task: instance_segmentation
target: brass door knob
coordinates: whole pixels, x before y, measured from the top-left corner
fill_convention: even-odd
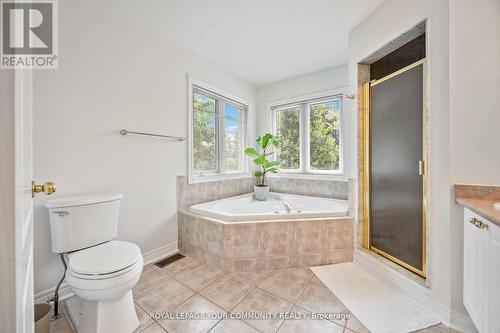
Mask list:
[[[43,193],[47,194],[45,195],[49,195],[55,192],[56,191],[56,187],[55,183],[51,182],[46,182],[46,183],[42,185],[37,185],[33,180],[32,183],[32,197],[34,197],[36,193],[44,192]]]

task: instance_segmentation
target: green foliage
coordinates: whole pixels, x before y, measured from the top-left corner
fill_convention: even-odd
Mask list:
[[[328,104],[317,104],[312,107],[310,111],[310,168],[317,170],[339,170],[339,124],[338,109],[334,108],[328,109]]]
[[[310,145],[309,149],[310,159],[310,168],[316,170],[338,170],[339,166],[339,112],[336,102],[332,103],[324,103],[314,104],[311,106],[309,119],[309,133]],[[278,134],[280,138],[280,146],[277,152],[277,156],[281,162],[281,169],[300,169],[300,117],[301,107],[291,107],[286,109],[278,110],[276,114],[276,125]]]
[[[300,127],[299,123],[300,115],[300,108],[288,108],[290,109],[279,110],[276,115],[277,132],[280,138],[280,146],[277,152],[278,159],[282,162],[281,167],[284,169],[298,169],[300,166]]]
[[[216,101],[209,97],[194,93],[193,98],[193,169],[199,171],[205,171],[212,172],[217,170],[217,141],[216,118],[215,107]],[[223,143],[224,159],[224,170],[237,170],[241,168],[241,132],[237,132],[232,135],[224,135]]]
[[[194,113],[193,118],[193,169],[198,170],[209,171],[216,170],[216,141],[215,118],[215,100],[194,93],[193,104]]]
[[[254,163],[258,166],[260,170],[254,173],[258,180],[258,186],[265,186],[265,177],[267,173],[275,173],[279,172],[278,166],[280,165],[280,161],[276,160],[274,161],[270,161],[266,158],[273,153],[267,153],[267,149],[271,147],[278,148],[280,144],[279,138],[269,133],[268,133],[261,137],[258,137],[256,141],[262,151],[260,154],[255,148],[249,147],[245,149],[245,154],[251,158],[252,158]]]

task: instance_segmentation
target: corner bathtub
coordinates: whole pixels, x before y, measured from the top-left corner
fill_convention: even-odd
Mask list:
[[[276,193],[271,192],[266,201],[259,201],[254,199],[252,193],[220,200],[194,205],[189,209],[192,213],[216,219],[226,223],[236,222],[274,220],[306,219],[313,218],[327,218],[348,216],[348,204],[347,200],[342,200],[286,194]],[[285,202],[292,207],[291,213],[286,212],[283,202]]]
[[[353,219],[348,214],[348,201],[295,195],[271,193],[267,201],[257,201],[253,199],[253,193],[191,206],[190,210],[179,212],[179,247],[181,252],[206,264],[227,272],[254,271],[290,267],[306,267],[352,261],[354,246],[354,230]],[[290,213],[286,213],[283,201],[287,202],[293,209]]]

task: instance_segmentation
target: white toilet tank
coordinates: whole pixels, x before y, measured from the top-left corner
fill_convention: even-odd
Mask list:
[[[49,210],[52,247],[52,252],[57,253],[63,253],[77,250],[99,244],[114,239],[117,235],[118,219],[121,200],[124,195],[111,193],[112,194],[102,194],[86,195],[52,199],[46,200],[45,205]]]

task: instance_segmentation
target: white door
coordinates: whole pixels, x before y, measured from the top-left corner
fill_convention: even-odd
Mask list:
[[[33,256],[33,233],[32,160],[32,72],[17,70],[0,70],[0,222],[1,226],[0,239],[0,331],[16,333],[32,333],[34,328]],[[46,192],[54,188],[43,187]]]
[[[16,332],[32,332],[34,320],[33,263],[33,202],[31,190],[31,183],[33,174],[32,165],[32,71],[16,71],[15,80],[15,132],[14,136],[15,152],[15,256],[15,274],[16,312],[17,324]]]

